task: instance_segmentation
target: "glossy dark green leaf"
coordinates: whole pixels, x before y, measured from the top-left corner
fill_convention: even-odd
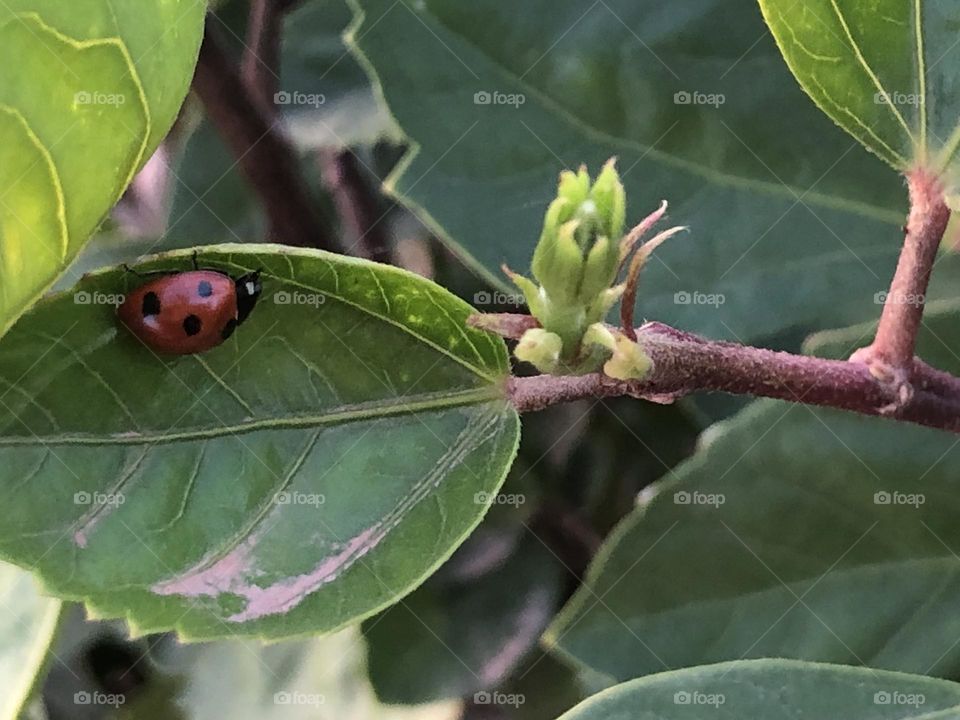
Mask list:
[[[706,433],[699,451],[661,482],[653,499],[640,507],[619,526],[594,561],[588,580],[548,632],[551,642],[580,663],[617,681],[674,668],[742,658],[771,656],[854,664],[951,677],[960,672],[960,617],[955,610],[960,593],[960,531],[957,527],[960,444],[953,434],[902,423],[772,401],[759,401]],[[918,353],[945,370],[960,372],[960,316],[954,304],[927,313]],[[829,354],[843,356],[870,340],[870,327],[833,335]]]
[[[917,353],[926,363],[960,375],[960,308],[960,301],[945,300],[925,304],[923,322],[918,336]],[[877,322],[868,322],[846,328],[818,332],[808,337],[803,347],[805,353],[825,358],[842,359],[848,357],[855,350],[869,344],[875,333]]]
[[[59,0],[9,0],[0,9],[0,185],[3,189],[0,208],[0,333],[4,332],[57,277],[71,261],[170,128],[188,88],[200,40],[205,3],[188,0],[92,0],[82,3],[66,3]]]
[[[385,702],[406,704],[467,696],[486,690],[502,682],[531,651],[560,603],[566,570],[541,539],[528,532],[514,552],[488,572],[459,582],[441,577],[432,578],[408,598],[367,622],[365,633],[371,646],[370,675],[379,698]],[[483,562],[476,554],[471,559],[474,563]],[[497,552],[496,543],[487,552]]]
[[[352,0],[362,15],[349,38],[374,70],[390,109],[414,147],[387,187],[418,211],[457,252],[493,282],[503,282],[500,264],[525,271],[560,169],[586,163],[595,172],[608,157],[617,155],[628,193],[628,220],[636,222],[667,198],[672,222],[691,226],[691,233],[666,244],[644,271],[638,313],[717,337],[748,339],[768,336],[786,329],[834,327],[876,316],[873,294],[887,287],[899,250],[906,195],[898,177],[823,116],[797,86],[765,27],[754,0],[695,0],[680,7],[655,0],[617,0],[595,3],[538,0],[518,7],[491,0],[463,4],[454,0]],[[960,265],[954,257],[945,263],[954,272]]]
[[[563,716],[561,720],[726,720],[789,718],[793,720],[821,720],[825,718],[844,718],[848,720],[901,720],[920,719],[954,720],[960,716],[960,685],[920,676],[831,665],[774,660],[753,660],[682,669],[624,683],[591,697]]]
[[[478,523],[486,509],[476,493],[496,493],[511,462],[517,442],[518,419],[502,395],[509,362],[502,341],[464,326],[471,308],[432,283],[396,269],[318,252],[261,245],[208,247],[198,263],[237,273],[263,268],[264,297],[245,324],[225,344],[203,355],[159,358],[117,323],[111,302],[142,281],[117,269],[89,276],[72,291],[43,301],[0,344],[0,372],[5,388],[0,416],[0,492],[9,515],[0,532],[0,554],[22,565],[34,566],[54,594],[85,600],[97,616],[127,616],[137,632],[175,628],[192,639],[251,633],[274,637],[329,631],[356,621],[398,600],[431,573]],[[157,258],[147,268],[190,268],[189,254]]]
[[[302,151],[324,147],[346,147],[371,144],[384,139],[400,140],[400,136],[383,103],[379,102],[370,80],[356,59],[350,55],[342,36],[352,19],[352,13],[344,0],[303,3],[287,16],[281,65],[281,103],[277,107],[283,114],[291,138]]]
[[[955,52],[957,29],[960,25],[960,9],[948,0],[879,0],[868,5],[854,0],[813,0],[797,4],[788,0],[759,0],[764,16],[787,62],[802,87],[826,114],[884,161],[902,171],[921,163],[939,170],[949,169],[955,181],[957,150],[960,144],[960,79]]]
[[[589,696],[580,679],[571,667],[552,654],[540,650],[522,665],[508,682],[499,688],[500,697],[506,699],[523,697],[523,702],[510,709],[511,720],[553,720]]]

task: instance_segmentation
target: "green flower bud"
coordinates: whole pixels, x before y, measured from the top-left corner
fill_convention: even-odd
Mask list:
[[[577,364],[572,374],[580,374],[598,371],[611,357],[616,346],[615,333],[602,322],[598,322],[589,326],[583,336],[580,354]]]
[[[584,166],[575,173],[568,171],[561,173],[557,196],[546,212],[542,233],[534,254],[532,265],[533,276],[542,290],[541,312],[532,311],[544,327],[563,336],[574,334],[581,337],[586,326],[602,318],[593,314],[600,309],[605,313],[610,306],[597,300],[615,281],[620,264],[620,242],[625,220],[625,193],[614,165],[611,159],[593,184]],[[555,327],[558,318],[582,317],[585,323],[575,328]],[[580,312],[571,312],[575,306]],[[521,287],[528,297],[527,288]]]
[[[578,299],[580,303],[588,307],[592,306],[600,294],[605,292],[616,279],[616,274],[619,267],[619,247],[617,242],[606,236],[598,236],[595,241],[584,263],[582,280],[578,293]],[[593,321],[602,319],[602,317],[589,318]]]
[[[643,379],[652,367],[652,362],[637,342],[631,340],[618,332],[615,336],[615,347],[612,355],[603,366],[604,373],[611,378],[626,381]]]
[[[586,200],[589,194],[590,186],[590,178],[586,166],[582,165],[576,174],[570,171],[563,171],[560,176],[560,181],[558,187],[558,198],[563,198],[569,201],[574,208]]]
[[[624,231],[626,212],[626,200],[625,191],[615,167],[615,159],[611,158],[606,164],[594,183],[590,195],[597,207],[597,215],[604,219],[603,233],[615,242],[620,238]]]
[[[620,284],[605,290],[597,295],[592,304],[588,307],[586,315],[590,318],[603,319],[612,308],[621,298],[626,288],[626,284]]]
[[[526,330],[514,350],[514,354],[517,359],[530,363],[543,373],[557,373],[561,366],[560,356],[563,346],[561,338],[557,335],[540,328]]]
[[[614,286],[622,261],[621,237],[624,231],[626,201],[624,188],[611,158],[593,182],[584,166],[575,173],[568,171],[561,173],[556,197],[546,211],[541,235],[532,260],[533,280],[505,271],[524,294],[532,314],[543,328],[526,334],[515,352],[517,357],[532,363],[544,372],[564,371],[576,373],[596,371],[617,352],[617,346],[610,337],[601,337],[599,330],[594,330],[588,342],[585,336],[593,325],[601,322],[623,293],[623,286]]]
[[[504,264],[501,269],[521,291],[531,314],[535,317],[541,317],[545,312],[545,300],[543,290],[531,280],[514,272]]]
[[[616,348],[616,339],[613,331],[601,322],[597,322],[589,326],[583,337],[583,346],[595,346],[606,351],[605,357],[609,357]]]

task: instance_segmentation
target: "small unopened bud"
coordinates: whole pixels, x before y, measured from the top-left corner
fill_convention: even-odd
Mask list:
[[[612,378],[625,381],[640,380],[644,378],[652,366],[652,361],[638,343],[617,332],[615,338],[615,347],[612,355],[603,366],[603,373]]]
[[[561,366],[560,359],[562,348],[562,342],[559,336],[540,328],[526,330],[514,350],[514,355],[521,361],[529,362],[542,372],[550,374],[557,373]]]
[[[560,357],[566,364],[579,364],[582,337],[588,326],[603,319],[621,295],[622,288],[614,288],[621,261],[620,242],[625,220],[625,192],[611,158],[593,183],[585,167],[581,167],[576,173],[568,171],[561,173],[556,197],[547,209],[540,238],[535,250],[532,265],[533,280],[504,269],[523,294],[532,314],[545,330],[562,339]]]

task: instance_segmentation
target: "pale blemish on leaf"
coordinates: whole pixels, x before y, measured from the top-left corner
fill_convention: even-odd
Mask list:
[[[232,550],[212,563],[207,559],[184,574],[153,585],[151,591],[159,595],[178,595],[186,597],[215,597],[226,592],[246,599],[245,609],[226,618],[232,622],[246,622],[266,616],[288,612],[321,587],[336,580],[383,541],[420,502],[431,495],[454,468],[461,464],[473,449],[494,437],[498,431],[500,416],[494,411],[471,416],[457,438],[429,471],[399,501],[395,507],[377,522],[346,541],[335,543],[333,550],[309,571],[262,586],[255,581],[263,579],[267,572],[257,564],[257,550],[273,524],[264,522],[269,516],[275,521],[283,511],[283,505],[264,517],[257,530]]]

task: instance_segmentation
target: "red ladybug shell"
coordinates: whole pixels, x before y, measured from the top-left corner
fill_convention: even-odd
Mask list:
[[[170,354],[190,354],[206,351],[224,342],[234,331],[238,323],[238,307],[235,280],[226,274],[210,270],[198,270],[167,275],[148,282],[132,291],[118,308],[119,320],[146,345],[157,353]]]

